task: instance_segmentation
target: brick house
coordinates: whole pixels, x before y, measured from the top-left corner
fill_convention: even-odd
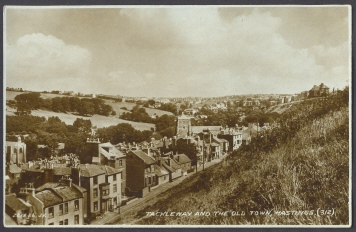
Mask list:
[[[144,196],[151,191],[151,187],[157,185],[157,181],[156,177],[155,168],[156,160],[149,156],[144,152],[140,150],[135,151],[129,151],[127,154],[126,162],[127,170],[126,185],[127,189],[126,194],[129,195],[134,195],[140,197]]]

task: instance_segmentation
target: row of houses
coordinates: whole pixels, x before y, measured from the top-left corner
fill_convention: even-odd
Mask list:
[[[87,139],[87,145],[90,151],[87,155],[91,157],[91,164],[80,164],[79,158],[73,154],[67,154],[63,156],[53,157],[49,159],[26,162],[26,156],[23,148],[21,159],[15,157],[8,163],[7,180],[6,199],[10,199],[6,202],[8,217],[18,210],[16,202],[22,202],[21,196],[11,191],[10,183],[15,179],[20,186],[20,181],[33,184],[31,190],[26,188],[20,190],[33,193],[35,198],[29,198],[28,207],[21,213],[34,212],[37,216],[44,212],[52,211],[55,215],[61,204],[59,200],[51,202],[45,199],[37,204],[33,199],[37,199],[46,189],[48,194],[51,188],[60,188],[66,183],[71,186],[72,190],[68,189],[68,194],[75,194],[77,187],[84,193],[73,200],[83,202],[84,207],[82,211],[69,212],[67,217],[80,217],[78,223],[88,222],[107,212],[116,210],[132,197],[143,197],[153,189],[161,185],[187,174],[191,167],[191,160],[184,154],[173,154],[173,152],[161,153],[161,148],[165,147],[166,142],[160,141],[154,141],[150,143],[132,144],[119,144],[115,146],[108,142],[103,144],[99,139]],[[30,220],[26,217],[15,221],[20,224],[59,225],[67,222],[74,225],[72,218],[63,218],[53,219]],[[11,147],[12,152],[20,152],[20,145],[25,147],[24,143],[18,140],[17,144],[8,141],[6,147]],[[37,209],[36,205],[42,205],[41,210]],[[13,167],[17,167],[15,171],[16,175],[14,175]],[[15,197],[19,201],[11,201]]]

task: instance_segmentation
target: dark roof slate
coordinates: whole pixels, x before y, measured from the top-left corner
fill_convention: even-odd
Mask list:
[[[21,210],[25,210],[29,208],[29,207],[25,205],[22,201],[17,198],[15,193],[11,193],[13,194],[6,195],[5,204],[9,206],[9,207],[15,211]]]
[[[153,164],[157,162],[152,158],[142,151],[138,150],[139,151],[130,151],[142,160],[147,164],[149,164],[147,165]]]

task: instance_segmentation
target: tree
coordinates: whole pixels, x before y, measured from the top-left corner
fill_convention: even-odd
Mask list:
[[[73,126],[78,129],[76,130],[79,132],[89,133],[91,131],[92,125],[91,121],[89,118],[88,120],[80,118],[78,118],[74,121]]]
[[[28,103],[24,102],[20,102],[18,103],[17,104],[17,110],[16,114],[20,116],[25,115],[30,115],[31,113],[31,107]]]
[[[160,117],[156,119],[156,130],[159,132],[164,130],[170,127],[175,127],[176,122],[175,116],[170,116],[166,114],[165,114]]]
[[[41,97],[40,99],[41,94],[39,93],[32,92],[30,93],[26,93],[17,95],[15,98],[15,99],[17,102],[18,103],[25,103],[32,109],[39,109],[41,106]]]

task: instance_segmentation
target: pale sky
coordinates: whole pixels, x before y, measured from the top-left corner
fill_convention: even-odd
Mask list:
[[[350,61],[351,51],[349,10],[346,6],[331,7],[187,7],[142,8],[7,8],[5,12],[5,75],[7,87],[21,87],[32,91],[47,90],[71,90],[84,93],[98,93],[128,96],[165,97],[184,97],[193,96],[208,97],[243,94],[296,93],[310,89],[313,85],[323,83],[331,88],[345,88],[350,77]]]

